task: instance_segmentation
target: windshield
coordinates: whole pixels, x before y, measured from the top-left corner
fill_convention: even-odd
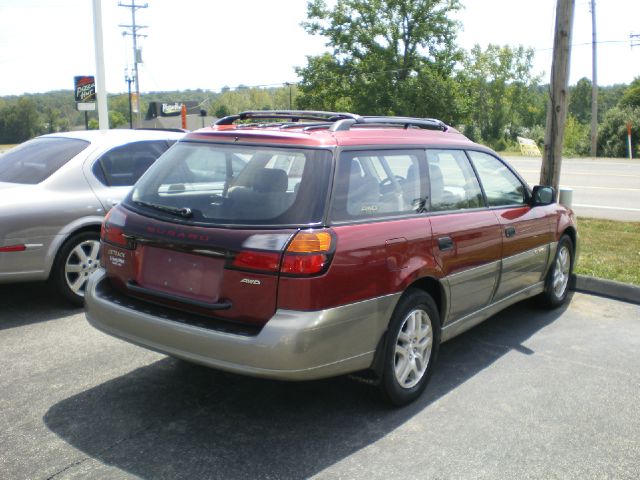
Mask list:
[[[41,137],[26,142],[12,149],[0,156],[0,182],[27,184],[36,184],[45,180],[71,159],[87,147],[89,142],[77,139],[52,137]]]
[[[135,186],[125,203],[128,207],[169,220],[210,225],[305,225],[321,223],[331,175],[331,152],[322,150],[213,144],[198,142],[179,142],[159,159]]]

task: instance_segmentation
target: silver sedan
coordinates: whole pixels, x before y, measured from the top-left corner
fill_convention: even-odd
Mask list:
[[[131,187],[153,162],[176,141],[183,136],[183,132],[134,130],[109,130],[105,131],[87,131],[46,135],[30,140],[0,155],[0,283],[43,280],[49,279],[66,299],[77,305],[83,304],[86,279],[98,265],[99,240],[100,226],[105,213],[128,193]]]

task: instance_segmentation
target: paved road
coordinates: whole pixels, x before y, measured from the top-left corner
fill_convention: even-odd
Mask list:
[[[610,159],[586,159],[563,159],[560,183],[561,188],[566,187],[573,189],[573,197],[574,209],[579,216],[629,221],[640,221],[640,160]],[[505,157],[532,186],[539,183],[541,163],[541,158],[519,157]]]
[[[193,366],[133,346],[100,333],[87,324],[81,311],[65,309],[37,285],[0,286],[0,475],[1,479],[158,479],[253,478],[286,479],[316,478],[381,479],[395,478],[414,479],[484,478],[489,479],[559,478],[566,479],[640,479],[640,307],[576,293],[568,309],[552,312],[540,311],[532,301],[511,308],[443,346],[435,375],[424,397],[406,409],[392,410],[380,404],[373,389],[345,378],[294,384],[244,378]]]

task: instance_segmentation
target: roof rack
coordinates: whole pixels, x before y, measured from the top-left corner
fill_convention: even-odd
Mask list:
[[[432,130],[438,130],[446,132],[449,127],[445,123],[438,119],[426,118],[398,117],[394,116],[364,116],[354,120],[350,118],[337,120],[329,129],[334,132],[350,130],[353,126],[370,125],[368,126],[381,125],[388,125],[402,127],[406,129],[411,127],[416,128]]]
[[[224,117],[216,121],[214,125],[230,125],[239,120],[241,121],[254,119],[258,120],[277,119],[287,119],[296,122],[303,120],[315,121],[332,123],[340,120],[347,119],[355,120],[361,118],[358,114],[318,111],[284,110],[269,110],[267,111],[248,111],[242,112],[236,115],[232,115]]]
[[[405,129],[412,128],[447,131],[449,127],[443,122],[437,119],[390,116],[362,116],[355,114],[343,112],[312,111],[298,110],[270,110],[268,111],[246,111],[238,114],[224,117],[216,121],[214,125],[232,125],[235,121],[256,120],[289,120],[289,122],[275,123],[282,128],[289,128],[304,126],[307,130],[326,128],[333,132],[350,130],[353,126],[384,126],[384,125],[401,127]],[[298,123],[301,121],[308,121],[303,124]]]

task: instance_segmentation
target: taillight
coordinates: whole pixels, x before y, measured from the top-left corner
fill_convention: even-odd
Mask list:
[[[278,272],[280,257],[280,252],[243,251],[237,254],[232,264],[235,267],[241,269],[274,272]]]
[[[108,212],[103,221],[101,228],[101,240],[108,243],[119,246],[128,247],[128,242],[123,231],[126,215],[114,208]]]
[[[281,269],[281,273],[291,275],[312,275],[317,274],[325,270],[330,261],[333,250],[333,235],[328,231],[301,231],[296,234],[285,251]]]
[[[266,236],[274,246],[279,246],[278,250],[253,250],[249,249],[239,252],[232,261],[231,266],[238,269],[271,273],[278,273],[297,276],[313,275],[323,272],[329,265],[334,249],[333,235],[328,231],[300,231],[292,238],[281,259],[282,252],[285,242],[277,245],[280,239],[273,236]],[[269,243],[252,238],[250,244],[266,245]]]

